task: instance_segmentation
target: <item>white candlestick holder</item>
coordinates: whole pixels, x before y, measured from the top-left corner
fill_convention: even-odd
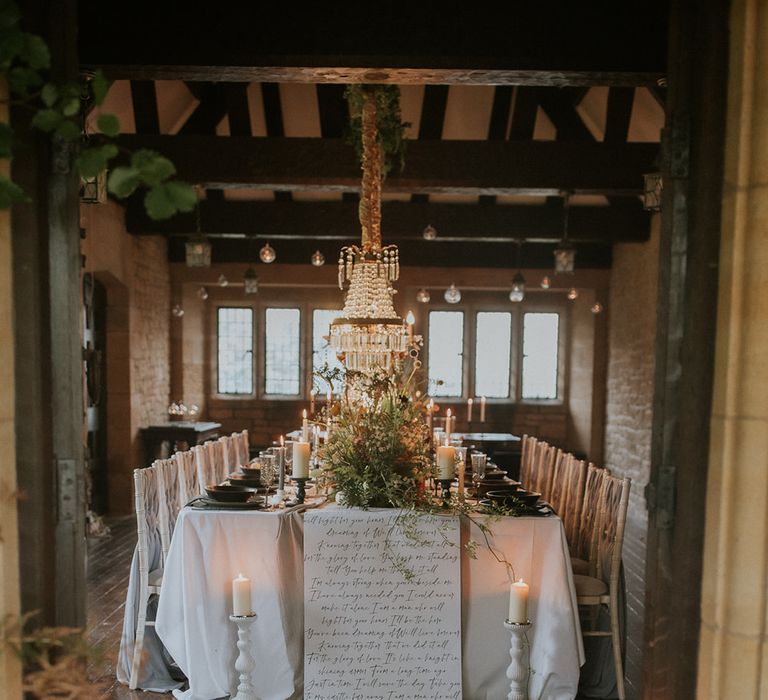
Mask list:
[[[238,625],[238,640],[237,645],[239,653],[235,663],[235,668],[239,675],[239,683],[236,694],[230,700],[258,700],[254,687],[251,681],[251,674],[255,667],[255,663],[250,648],[250,626],[256,619],[257,615],[253,613],[246,616],[230,615],[230,620]]]
[[[511,662],[505,674],[510,681],[510,691],[506,700],[528,700],[528,684],[530,671],[529,664],[529,659],[526,649],[527,644],[526,635],[531,626],[531,622],[517,623],[506,620],[503,625],[510,633],[510,652]]]

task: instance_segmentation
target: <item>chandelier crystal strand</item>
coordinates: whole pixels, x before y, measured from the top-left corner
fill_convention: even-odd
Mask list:
[[[399,276],[399,254],[395,245],[381,247],[381,204],[382,154],[377,131],[376,97],[374,89],[363,88],[362,125],[362,174],[359,214],[361,229],[361,245],[344,247],[340,252],[338,278],[340,288],[349,283],[341,316],[331,324],[330,344],[348,370],[366,372],[379,368],[393,372],[399,359],[404,358],[408,348],[407,329],[395,311],[392,300],[391,285]]]

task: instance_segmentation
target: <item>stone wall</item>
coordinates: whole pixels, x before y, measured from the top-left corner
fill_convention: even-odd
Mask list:
[[[654,216],[651,241],[641,244],[622,244],[614,246],[614,256],[611,274],[608,333],[609,339],[605,437],[605,464],[614,474],[632,478],[630,501],[623,551],[627,596],[627,647],[626,670],[629,697],[639,697],[640,689],[644,614],[647,511],[644,493],[650,475],[651,435],[654,385],[657,283],[659,244],[659,217]]]

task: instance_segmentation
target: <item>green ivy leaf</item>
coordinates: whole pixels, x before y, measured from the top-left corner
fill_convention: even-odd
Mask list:
[[[80,109],[80,102],[79,97],[71,97],[62,101],[62,103],[60,107],[61,111],[65,117],[70,117],[74,116],[79,113]]]
[[[27,67],[21,66],[15,66],[8,71],[7,75],[9,90],[13,93],[25,95],[32,88],[37,87],[43,83],[42,77],[37,71]]]
[[[131,167],[121,166],[111,170],[107,183],[108,191],[120,198],[125,198],[131,195],[136,189],[140,183],[139,174],[138,169]]]
[[[66,141],[73,141],[79,139],[81,135],[81,130],[78,124],[70,120],[62,120],[60,124],[56,128],[54,132],[56,136]]]
[[[31,34],[24,34],[24,39],[21,51],[20,56],[28,65],[31,69],[38,70],[46,69],[50,67],[50,52],[48,47],[44,40],[39,36]]]
[[[13,131],[8,123],[0,123],[0,158],[10,158],[12,154],[13,136]]]
[[[18,185],[5,176],[0,176],[0,209],[9,209],[14,203],[23,202],[28,202],[31,200]]]
[[[131,160],[131,165],[139,170],[142,182],[151,188],[160,184],[176,173],[176,169],[172,162],[163,156],[156,152],[148,149],[141,149],[133,154]]]
[[[196,201],[194,190],[188,185],[184,183],[174,181],[159,184],[148,191],[144,199],[145,208],[149,217],[155,220],[162,220],[167,219],[180,211],[190,211],[194,208]]]
[[[59,91],[56,85],[52,83],[46,83],[41,90],[41,98],[46,107],[53,107],[58,99],[59,95]]]
[[[33,127],[46,132],[50,132],[57,128],[62,121],[62,116],[57,110],[48,108],[50,109],[42,109],[35,114],[31,122]]]
[[[95,105],[101,105],[104,101],[111,85],[111,81],[108,80],[101,70],[97,70],[94,75],[91,83]]]
[[[197,195],[195,189],[189,183],[174,180],[164,183],[168,196],[171,198],[179,212],[191,212],[197,205]]]
[[[106,144],[102,146],[87,148],[81,151],[76,161],[76,165],[81,176],[90,178],[95,177],[106,168],[108,161],[116,156],[118,151],[117,147],[112,144]]]
[[[120,132],[120,124],[118,118],[113,114],[106,113],[99,115],[97,122],[97,126],[100,131],[110,138],[114,138],[118,136]]]

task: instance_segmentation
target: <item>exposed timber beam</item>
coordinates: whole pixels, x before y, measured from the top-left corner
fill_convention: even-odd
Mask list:
[[[391,174],[384,183],[384,192],[407,193],[441,193],[483,195],[523,194],[554,195],[564,189],[584,194],[636,195],[642,192],[642,174],[653,169],[659,145],[643,143],[615,144],[596,142],[547,142],[435,141],[409,142],[406,166],[401,174]],[[352,148],[340,139],[227,137],[186,135],[178,136],[124,135],[119,138],[120,145],[131,151],[146,147],[161,152],[175,163],[180,178],[213,189],[242,188],[309,191],[359,191],[360,170]]]
[[[485,12],[470,4],[453,3],[441,9],[438,27],[432,5],[412,3],[406,13],[386,7],[309,5],[293,12],[278,4],[219,3],[193,12],[180,12],[176,3],[134,1],[130,14],[119,5],[106,4],[99,12],[82,13],[79,24],[79,54],[84,67],[103,67],[111,78],[208,80],[216,81],[452,83],[550,85],[651,85],[666,72],[668,1],[647,0],[641,13],[628,3],[558,3],[555,13],[546,3],[517,3]]]
[[[510,268],[510,277],[516,265],[516,246],[513,242],[491,243],[481,246],[472,241],[450,242],[415,240],[405,240],[399,246],[402,265],[433,267],[467,267]],[[310,259],[313,252],[320,248],[329,264],[335,264],[340,246],[335,242],[320,243],[306,239],[282,243],[271,241],[277,253],[277,263],[310,265]],[[258,246],[251,245],[251,240],[226,238],[212,240],[212,261],[216,263],[235,262],[256,264],[258,270],[263,264],[258,262]],[[579,269],[604,269],[610,267],[612,258],[611,246],[602,244],[578,243],[576,263]],[[520,265],[525,268],[552,269],[554,244],[530,243],[523,246]],[[168,254],[170,262],[185,262],[184,237],[174,237],[169,238]]]
[[[560,203],[537,206],[511,205],[486,206],[471,204],[384,202],[382,208],[382,229],[387,241],[421,240],[423,228],[430,223],[436,228],[440,242],[507,242],[518,238],[533,242],[556,242],[562,235],[563,212]],[[267,238],[273,240],[301,240],[354,241],[360,238],[357,203],[345,201],[313,202],[218,201],[206,200],[200,206],[201,230],[209,236]],[[611,243],[645,241],[649,235],[649,215],[638,202],[629,200],[622,206],[572,206],[569,211],[569,236],[575,241]],[[194,214],[179,215],[165,222],[152,221],[145,213],[140,199],[132,199],[127,207],[126,224],[132,234],[192,235],[197,231]]]

